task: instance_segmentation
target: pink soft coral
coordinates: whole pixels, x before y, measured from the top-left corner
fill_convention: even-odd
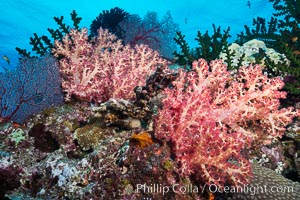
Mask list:
[[[279,106],[279,99],[285,97],[287,93],[278,91],[283,87],[283,82],[278,78],[270,79],[263,75],[260,66],[241,67],[236,77],[232,77],[221,60],[212,61],[209,66],[205,60],[201,59],[195,62],[194,60],[191,72],[179,71],[179,77],[174,83],[174,88],[169,88],[164,91],[166,98],[163,99],[164,106],[155,120],[155,133],[158,138],[167,140],[174,144],[175,155],[181,166],[181,173],[184,175],[189,175],[193,173],[199,176],[201,180],[208,184],[215,184],[222,186],[229,183],[235,185],[239,185],[247,183],[252,173],[249,162],[245,153],[245,148],[250,147],[253,140],[260,140],[271,139],[282,136],[285,130],[285,126],[292,121],[292,119],[297,113],[292,111],[292,108],[278,110]]]
[[[80,31],[72,29],[69,34],[64,37],[62,42],[56,41],[55,46],[52,51],[56,57],[63,57],[60,61],[60,71],[63,77],[62,85],[63,89],[66,93],[66,100],[68,100],[73,96],[79,99],[89,101],[102,102],[112,98],[134,99],[134,88],[140,85],[144,85],[147,77],[154,72],[158,64],[166,64],[166,60],[160,58],[158,53],[145,45],[138,45],[132,48],[128,45],[124,46],[120,40],[117,40],[116,36],[103,29],[99,28],[97,37],[89,42],[87,29],[84,28]]]

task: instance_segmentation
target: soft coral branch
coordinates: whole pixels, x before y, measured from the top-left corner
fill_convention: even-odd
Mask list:
[[[277,91],[283,87],[283,82],[278,78],[274,78],[270,79],[263,75],[260,66],[241,67],[236,77],[232,77],[221,60],[212,61],[209,66],[205,60],[201,59],[193,62],[191,72],[180,70],[178,79],[173,82],[174,87],[166,89],[163,94],[167,97],[163,100],[164,108],[159,113],[155,120],[155,132],[157,137],[172,142],[176,157],[181,166],[181,173],[184,175],[189,175],[193,173],[199,176],[201,180],[209,184],[213,183],[222,186],[229,183],[236,185],[244,184],[248,182],[252,174],[249,162],[245,153],[245,149],[249,148],[254,140],[263,142],[266,139],[272,139],[276,137],[281,137],[285,130],[285,126],[292,121],[293,117],[299,115],[299,111],[292,111],[293,108],[279,109],[280,104],[279,99],[285,97],[286,92]]]
[[[116,36],[110,33],[106,30],[100,28],[98,31],[98,36],[90,41],[88,40],[87,29],[82,29],[81,32],[77,30],[71,30],[69,34],[64,37],[63,42],[56,41],[53,52],[56,57],[62,56],[63,57],[60,61],[60,70],[63,77],[62,87],[67,94],[66,99],[69,100],[72,95],[82,100],[101,102],[111,98],[115,98],[134,99],[134,88],[145,84],[146,78],[154,72],[158,64],[166,64],[166,60],[161,59],[158,53],[145,45],[136,45],[133,49],[129,45],[123,46],[121,40],[117,40]]]

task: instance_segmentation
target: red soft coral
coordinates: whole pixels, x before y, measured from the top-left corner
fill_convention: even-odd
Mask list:
[[[285,127],[297,113],[292,111],[292,108],[278,110],[279,106],[279,99],[285,97],[286,93],[277,90],[283,88],[283,82],[278,78],[270,79],[263,75],[260,66],[241,67],[236,77],[232,77],[221,60],[212,61],[209,66],[205,60],[201,59],[193,62],[192,71],[188,72],[180,70],[178,79],[173,83],[174,87],[166,89],[164,92],[166,98],[163,99],[164,107],[159,113],[155,120],[155,133],[158,138],[170,141],[174,144],[175,155],[181,166],[181,173],[184,175],[196,174],[207,184],[215,184],[222,186],[229,183],[235,185],[239,185],[247,183],[252,174],[249,162],[244,150],[249,147],[254,139],[258,140],[271,139],[275,137],[281,137],[285,130]]]
[[[63,89],[66,93],[66,100],[68,100],[73,96],[79,99],[89,101],[102,102],[112,98],[134,99],[134,87],[144,85],[148,76],[154,72],[158,64],[166,64],[166,60],[160,58],[158,53],[145,45],[136,45],[134,49],[128,45],[124,46],[120,40],[117,40],[116,36],[101,28],[98,31],[98,36],[90,41],[88,38],[88,32],[85,28],[80,31],[73,29],[64,37],[62,42],[55,41],[55,46],[52,51],[56,57],[63,57],[60,61],[60,71],[63,77],[62,85]]]

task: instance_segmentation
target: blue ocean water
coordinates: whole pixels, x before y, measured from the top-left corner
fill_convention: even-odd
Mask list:
[[[54,28],[56,25],[53,19],[54,16],[64,16],[67,22],[71,22],[69,17],[72,10],[76,10],[79,16],[82,17],[81,26],[89,28],[92,21],[104,10],[108,10],[115,7],[119,7],[131,14],[137,14],[143,17],[148,11],[153,11],[158,13],[160,18],[169,10],[174,20],[179,26],[180,30],[186,35],[186,39],[191,47],[196,46],[196,42],[194,39],[198,30],[204,32],[207,30],[212,32],[212,23],[224,29],[230,26],[231,30],[232,40],[234,40],[236,34],[244,30],[244,25],[252,25],[252,19],[258,16],[266,18],[268,20],[271,16],[273,11],[272,4],[265,0],[231,0],[227,1],[219,0],[210,1],[198,0],[154,0],[150,1],[132,0],[112,0],[108,1],[94,0],[85,1],[79,0],[53,0],[49,1],[29,0],[16,0],[12,1],[8,0],[1,0],[0,13],[1,13],[0,20],[0,66],[9,67],[13,67],[17,64],[18,58],[18,54],[14,47],[18,47],[30,50],[32,48],[29,44],[29,39],[35,32],[39,35],[49,35],[47,28]],[[10,66],[6,61],[1,58],[5,55],[10,59]]]

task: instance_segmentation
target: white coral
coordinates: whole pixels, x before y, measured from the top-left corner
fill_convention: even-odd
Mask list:
[[[284,54],[281,54],[277,52],[273,49],[271,48],[267,48],[264,42],[259,40],[254,39],[245,43],[241,46],[236,43],[232,43],[228,48],[230,53],[234,53],[234,56],[231,61],[232,63],[232,67],[236,68],[241,66],[237,66],[239,62],[239,61],[243,54],[245,55],[242,61],[242,66],[247,66],[256,62],[255,58],[255,54],[259,54],[259,49],[261,49],[265,52],[266,56],[267,57],[276,64],[281,63],[283,63],[289,66],[290,62],[286,57]],[[227,54],[223,51],[219,56],[221,59],[226,60]],[[263,58],[259,64],[262,66],[265,66],[265,62],[266,58]]]

